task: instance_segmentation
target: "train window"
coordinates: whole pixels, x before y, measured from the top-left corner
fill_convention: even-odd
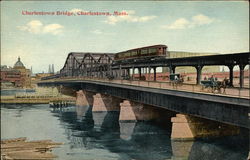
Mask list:
[[[149,48],[149,54],[156,53],[157,52],[157,48]]]
[[[131,56],[136,56],[137,55],[137,51],[132,51],[131,54]]]
[[[120,58],[123,58],[124,57],[124,53],[120,53]]]
[[[130,52],[125,52],[124,55],[125,57],[129,57],[130,56]]]
[[[117,54],[117,57],[120,58],[121,58],[121,53]]]
[[[144,55],[148,53],[148,50],[146,49],[142,49],[141,52],[142,55]]]

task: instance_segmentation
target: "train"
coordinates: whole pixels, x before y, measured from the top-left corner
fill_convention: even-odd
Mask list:
[[[167,57],[169,56],[167,51],[168,47],[165,45],[160,44],[158,45],[148,46],[140,48],[137,48],[121,52],[116,53],[114,57],[114,61],[117,62],[133,60],[140,59],[154,58]]]

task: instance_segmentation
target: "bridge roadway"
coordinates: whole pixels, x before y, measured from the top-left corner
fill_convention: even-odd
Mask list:
[[[250,129],[249,120],[249,94],[248,90],[238,90],[239,94],[231,95],[227,94],[209,93],[201,92],[199,86],[195,85],[185,85],[181,88],[176,88],[170,85],[170,83],[156,82],[135,81],[115,80],[111,81],[102,79],[84,78],[66,78],[64,79],[56,79],[52,80],[42,81],[37,84],[40,86],[60,86],[69,87],[77,91],[82,90],[105,94],[120,98],[129,100],[137,102],[167,109],[173,111],[191,115],[237,126]],[[244,93],[248,93],[248,95],[241,96]],[[231,93],[235,93],[236,90]]]

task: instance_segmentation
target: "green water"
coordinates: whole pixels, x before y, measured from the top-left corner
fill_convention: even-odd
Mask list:
[[[26,137],[30,140],[37,140],[50,139],[56,142],[61,142],[65,143],[58,148],[53,149],[53,153],[61,160],[166,160],[170,159],[175,160],[187,159],[196,160],[246,160],[248,153],[248,137],[246,133],[239,136],[225,137],[218,139],[205,139],[192,142],[172,142],[170,139],[170,132],[164,127],[151,122],[123,123],[118,123],[119,112],[99,113],[92,113],[91,108],[85,107],[77,108],[73,106],[62,110],[53,110],[47,105],[1,105],[1,139],[9,138]]]

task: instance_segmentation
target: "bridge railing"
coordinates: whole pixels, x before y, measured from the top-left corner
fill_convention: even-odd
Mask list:
[[[183,83],[181,84],[177,84],[170,82],[152,81],[140,81],[118,80],[114,80],[110,82],[113,83],[123,84],[139,86],[144,87],[156,88],[174,90],[185,91],[199,93],[215,94],[227,96],[241,97],[244,98],[250,98],[249,91],[249,89],[235,88],[226,88],[225,91],[222,88],[220,91],[216,90],[212,90],[212,88],[204,88],[200,85]]]
[[[55,80],[46,80],[49,81],[60,81],[64,80],[71,81],[77,81],[82,80],[103,82],[108,83],[119,84],[136,86],[154,88],[183,91],[198,93],[212,94],[216,95],[227,96],[246,98],[250,99],[249,88],[226,88],[225,91],[222,88],[220,93],[218,90],[213,91],[211,88],[207,88],[203,89],[201,85],[191,84],[186,83],[176,84],[171,82],[161,81],[150,81],[130,80],[124,80],[114,79],[112,80],[104,78],[90,77],[72,77],[70,78],[62,78]]]

